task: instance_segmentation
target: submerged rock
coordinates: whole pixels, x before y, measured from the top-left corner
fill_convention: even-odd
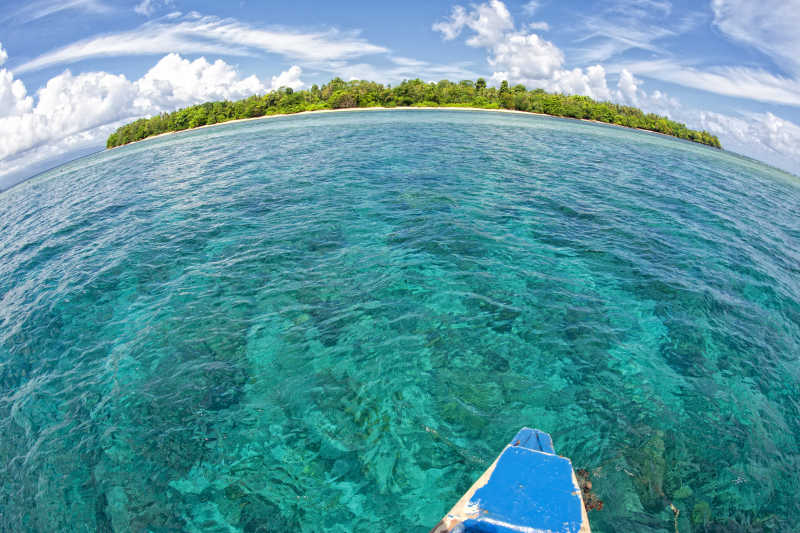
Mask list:
[[[631,452],[631,459],[636,469],[634,479],[634,485],[643,507],[650,512],[659,512],[666,506],[666,502],[663,487],[666,468],[666,463],[664,455],[665,451],[664,432],[659,430],[641,447]]]

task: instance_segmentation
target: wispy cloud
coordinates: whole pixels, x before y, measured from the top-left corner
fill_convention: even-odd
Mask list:
[[[529,31],[550,31],[550,26],[548,22],[542,21],[532,22],[527,24],[526,26]]]
[[[533,16],[537,10],[541,7],[541,2],[538,0],[531,0],[523,5],[522,9],[525,14],[529,16]]]
[[[796,1],[782,0],[712,0],[712,8],[714,15],[714,24],[719,30],[732,39],[755,48],[771,58],[788,73],[795,77],[800,77],[800,8]]]
[[[523,13],[530,18],[540,9],[542,3],[538,0],[532,0],[522,6]],[[549,31],[550,25],[544,21],[532,21],[525,24],[529,31]]]
[[[669,39],[675,39],[697,27],[708,18],[707,14],[696,12],[678,16],[672,14],[672,4],[665,0],[611,0],[589,13],[575,13],[575,25],[567,29],[575,35],[572,46],[567,48],[573,61],[580,65],[617,59],[630,51],[649,52],[652,56],[660,58],[670,56]]]
[[[661,0],[614,0],[603,14],[584,18],[580,29],[585,35],[576,40],[583,48],[569,50],[572,56],[581,64],[612,61],[607,65],[611,73],[626,69],[634,74],[716,94],[761,102],[800,106],[800,31],[800,10],[783,0],[711,0],[715,26],[730,39],[752,47],[771,57],[776,64],[782,66],[788,75],[782,76],[766,69],[740,65],[707,65],[700,56],[674,56],[663,41],[680,36],[698,26],[708,15],[688,14],[668,24],[658,21],[657,12],[668,15],[672,5]],[[654,59],[633,62],[625,60],[625,52],[632,49],[644,50],[652,53]]]
[[[134,12],[144,16],[148,17],[154,14],[159,8],[163,8],[171,6],[173,4],[172,0],[143,0],[134,7]]]
[[[779,76],[765,70],[746,67],[711,67],[703,69],[687,66],[673,60],[665,60],[622,63],[613,68],[625,68],[638,75],[730,97],[741,98],[763,102],[796,106],[800,106],[800,80]]]
[[[24,7],[7,15],[3,20],[17,20],[23,23],[34,21],[62,11],[71,10],[78,10],[87,13],[108,13],[112,11],[112,8],[100,0],[40,0],[29,3]]]
[[[361,62],[362,63],[333,62],[324,66],[319,70],[327,71],[348,80],[358,79],[376,81],[384,83],[396,83],[403,80],[419,78],[430,83],[444,79],[453,80],[474,79],[480,75],[470,69],[469,63],[440,64],[403,57],[389,57],[392,65],[384,66]]]
[[[633,16],[641,18],[655,14],[661,16],[670,15],[673,5],[667,0],[617,0],[609,3],[607,9],[611,12],[622,14],[626,16]]]
[[[663,26],[653,25],[639,20],[633,21],[627,18],[627,23],[621,23],[619,18],[610,19],[602,16],[583,17],[581,32],[583,35],[574,41],[582,44],[574,49],[572,56],[580,64],[604,61],[620,55],[629,50],[635,49],[648,51],[658,54],[665,54],[664,49],[655,43],[662,39],[677,36],[676,32]]]
[[[167,17],[146,23],[133,30],[97,36],[82,40],[39,56],[17,67],[14,72],[22,73],[62,64],[68,64],[91,58],[117,56],[152,55],[174,52],[189,54],[209,54],[243,56],[272,53],[294,60],[316,61],[341,60],[374,54],[387,53],[388,49],[368,42],[356,32],[345,32],[334,29],[316,32],[302,32],[285,29],[262,29],[236,20],[190,14],[178,17]]]
[[[420,67],[429,64],[425,61],[399,56],[395,56],[390,58],[393,63],[405,67]]]

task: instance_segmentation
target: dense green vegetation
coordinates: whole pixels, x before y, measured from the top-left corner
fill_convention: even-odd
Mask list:
[[[205,103],[135,121],[121,127],[108,137],[107,144],[109,148],[140,140],[153,135],[239,119],[326,109],[379,107],[436,106],[458,106],[489,109],[508,109],[546,114],[554,116],[586,119],[657,132],[720,148],[719,139],[707,132],[688,129],[685,125],[655,114],[646,114],[638,108],[593,100],[589,97],[548,93],[541,89],[527,90],[522,84],[511,87],[504,81],[499,88],[489,87],[481,77],[475,82],[467,80],[456,83],[444,80],[437,83],[425,83],[418,79],[406,81],[394,87],[366,81],[346,81],[336,78],[322,87],[315,85],[308,90],[299,91],[283,88],[261,96],[256,95],[234,102],[226,101]]]

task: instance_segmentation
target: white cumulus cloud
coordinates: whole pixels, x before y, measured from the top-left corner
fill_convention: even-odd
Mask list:
[[[618,97],[620,101],[635,106],[639,105],[640,86],[642,82],[636,78],[633,74],[626,69],[622,69],[618,82]]]
[[[541,38],[537,34],[510,33],[492,45],[488,63],[497,70],[502,70],[506,77],[515,80],[532,79],[537,80],[553,78],[558,70],[562,68],[564,61],[564,56],[560,49],[550,42]]]
[[[19,80],[15,80],[12,73],[5,69],[0,69],[0,119],[4,117],[18,115],[27,112],[32,108],[33,102],[32,98],[27,95],[27,91],[23,83]]]
[[[559,47],[537,34],[533,25],[518,27],[503,2],[492,0],[469,8],[455,6],[448,17],[432,26],[447,40],[455,39],[464,33],[468,33],[465,44],[487,50],[487,63],[493,70],[491,82],[498,85],[502,80],[551,91],[583,95],[630,105],[686,123],[689,127],[707,130],[718,135],[723,144],[735,150],[773,163],[796,172],[800,169],[800,126],[768,113],[737,117],[685,108],[674,98],[658,90],[646,91],[636,74],[730,96],[800,106],[800,84],[794,79],[774,75],[762,70],[744,67],[720,67],[701,70],[683,65],[669,58],[612,65],[613,72],[620,74],[615,88],[609,88],[606,69],[599,64],[582,68],[566,68],[565,55]],[[654,41],[681,33],[697,23],[694,19],[686,19],[681,27],[671,31],[654,25],[643,26],[631,23],[657,12],[662,16],[670,14],[671,4],[665,0],[618,0],[608,5],[610,19],[590,18],[584,40],[592,40],[591,53],[578,52],[578,64],[585,64],[590,59],[602,61],[631,48],[661,53]],[[789,2],[777,6],[778,0],[766,0],[761,7],[746,0],[713,0],[716,24],[731,37],[754,45],[791,65],[791,50],[797,50],[794,39],[800,40],[800,33],[795,29],[800,23],[787,25],[779,20],[784,14],[787,21],[796,21],[800,11],[787,12]],[[758,16],[765,16],[785,47],[783,59],[772,44],[762,44],[767,38],[756,31]],[[539,3],[535,2],[522,7],[530,16],[536,12]],[[748,23],[734,20],[738,15]],[[769,8],[776,8],[767,16]]]
[[[242,79],[234,67],[221,60],[209,62],[203,57],[190,61],[173,52],[165,56],[140,79],[135,82],[137,93],[135,104],[137,108],[151,112],[164,109],[171,109],[191,103],[213,100],[238,99],[265,91],[265,86],[253,75]]]
[[[27,95],[27,90],[23,83],[19,80],[15,80],[11,72],[4,68],[0,70],[0,118],[22,114],[30,110],[33,104],[33,99]],[[8,56],[0,42],[0,66],[3,65]]]
[[[681,114],[682,108],[677,100],[658,90],[653,91],[649,93],[640,87],[644,83],[626,69],[622,69],[620,73],[616,91],[612,95],[612,99],[618,103],[625,104],[641,108],[646,111],[669,117],[678,120],[677,116]],[[694,117],[686,116],[682,120],[692,123]]]
[[[191,61],[176,54],[167,54],[139,79],[131,81],[124,76],[103,72],[72,73],[68,70],[50,79],[34,96],[28,95],[24,84],[5,69],[0,69],[0,184],[8,183],[10,174],[24,172],[42,162],[77,150],[103,146],[106,138],[116,127],[132,119],[211,100],[235,100],[282,86],[297,88],[303,87],[301,67],[295,66],[273,77],[269,85],[254,76],[244,77],[231,65],[221,60],[211,62],[202,57]]]
[[[502,40],[505,34],[514,29],[514,22],[505,4],[498,0],[491,0],[486,4],[481,4],[473,7],[472,11],[468,11],[460,5],[454,7],[449,18],[433,25],[433,29],[442,33],[446,40],[452,40],[459,36],[464,28],[468,28],[475,33],[467,40],[467,44],[474,47],[489,47]]]
[[[727,138],[737,146],[749,146],[753,149],[753,144],[763,152],[770,152],[760,154],[763,159],[771,160],[770,154],[781,158],[794,160],[796,167],[800,161],[800,126],[792,122],[781,118],[770,112],[764,113],[749,113],[744,116],[740,117],[705,111],[701,111],[699,114],[702,127],[713,133]]]
[[[440,32],[446,41],[454,39],[467,29],[473,33],[466,40],[467,45],[486,49],[488,53],[488,63],[494,70],[491,79],[494,84],[506,79],[512,84],[521,83],[531,87],[539,87],[553,91],[581,94],[604,100],[610,97],[603,66],[597,65],[584,69],[564,69],[564,53],[553,43],[533,32],[531,25],[525,30],[518,29],[507,7],[499,0],[491,0],[490,2],[472,6],[470,10],[456,5],[448,18],[433,25],[433,29]],[[532,5],[528,12],[534,12],[536,6]]]
[[[604,67],[600,65],[594,65],[585,69],[577,68],[569,70],[559,70],[555,72],[552,81],[548,87],[550,90],[567,94],[576,94],[585,95],[600,100],[609,100],[611,97],[611,93],[608,88],[606,78],[606,73]]]
[[[294,90],[302,88],[305,84],[300,78],[302,70],[299,66],[295,65],[277,75],[271,78],[270,90],[275,90],[286,87],[290,88]]]
[[[135,89],[125,77],[100,72],[86,73],[75,76],[67,71],[51,79],[38,91],[35,106],[32,99],[26,104],[19,107],[19,112],[0,118],[0,176],[20,162],[14,160],[22,158],[34,163],[42,153],[25,153],[38,146],[52,141],[67,144],[74,141],[73,137],[119,119],[126,113],[130,113],[131,103],[135,95]],[[13,82],[21,83],[18,79]]]

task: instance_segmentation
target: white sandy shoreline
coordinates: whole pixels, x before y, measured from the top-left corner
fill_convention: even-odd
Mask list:
[[[257,117],[237,119],[175,131],[171,131],[147,137],[143,139],[106,149],[106,151],[170,135],[219,126],[253,121],[266,120],[276,118],[317,114],[347,112],[376,111],[402,111],[425,110],[448,110],[503,113],[571,120],[599,124],[659,135],[679,140],[683,140],[703,146],[708,146],[658,132],[594,120],[570,117],[564,117],[534,112],[506,109],[478,108],[474,107],[424,106],[379,107],[364,107],[333,109],[327,109],[268,115]]]

